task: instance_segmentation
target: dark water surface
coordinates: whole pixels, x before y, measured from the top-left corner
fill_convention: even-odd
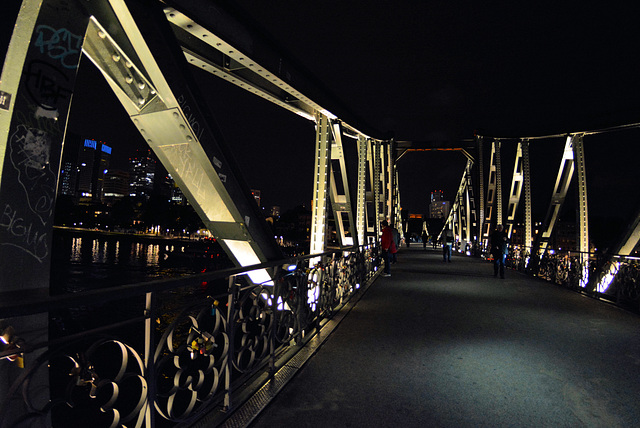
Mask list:
[[[141,282],[145,281],[186,275],[228,267],[230,263],[217,244],[210,240],[193,240],[165,238],[142,235],[111,234],[87,231],[56,229],[53,235],[53,243],[51,277],[51,286],[52,294],[58,294]]]
[[[141,235],[112,234],[90,231],[54,229],[51,277],[51,295],[57,295],[137,283],[152,280],[184,276],[229,267],[231,263],[215,241],[174,239]],[[122,319],[141,316],[144,312],[144,296],[105,303],[89,301],[84,305],[50,313],[50,332],[52,338],[69,335]],[[176,312],[180,306],[179,300],[194,294],[193,290],[178,290],[157,295],[158,313]],[[203,283],[197,291],[208,294],[214,292],[214,284]]]

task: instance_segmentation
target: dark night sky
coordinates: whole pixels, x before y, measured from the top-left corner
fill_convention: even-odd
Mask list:
[[[303,64],[369,125],[384,132],[392,131],[396,139],[440,141],[472,138],[475,129],[488,136],[533,136],[592,129],[639,122],[640,68],[636,44],[640,40],[639,3],[626,2],[569,2],[374,1],[330,1],[320,2],[242,0],[237,2],[288,51]],[[311,200],[314,135],[313,125],[254,96],[195,72],[205,91],[212,110],[251,187],[261,188],[266,204],[280,204],[287,208]],[[409,154],[399,162],[402,205],[412,212],[422,212],[429,191],[442,188],[449,199],[454,196],[466,160],[458,153],[432,154]],[[71,117],[72,128],[80,129],[89,125],[97,132],[109,133],[114,121],[127,122],[127,118],[103,120],[112,116],[101,102],[96,106],[95,88],[89,93],[77,93],[75,110],[98,109],[91,121]],[[550,196],[560,158],[563,139],[536,143],[536,169],[551,177],[540,192]],[[637,134],[612,133],[608,140],[599,137],[585,141],[595,165],[604,149],[613,142],[625,145],[607,165],[626,158]],[[602,170],[592,186],[596,188],[613,173]],[[617,183],[630,181],[619,177]]]

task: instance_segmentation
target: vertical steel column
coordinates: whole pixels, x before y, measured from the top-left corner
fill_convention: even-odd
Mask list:
[[[589,261],[589,233],[587,195],[585,162],[583,138],[583,134],[573,135],[572,143],[577,184],[577,249],[580,253],[580,258],[582,269],[582,277],[579,283],[581,287],[585,287],[588,282],[589,271],[587,262]]]
[[[589,252],[588,210],[587,199],[585,160],[584,152],[583,134],[573,135],[572,142],[573,152],[577,184],[578,208],[577,212],[578,216],[577,240],[578,246],[578,251],[585,253]]]
[[[398,172],[395,163],[393,168],[394,174],[394,182],[393,192],[394,196],[393,207],[393,213],[395,221],[395,226],[398,230],[401,237],[404,235],[402,226],[401,205],[399,187]]]
[[[380,193],[383,198],[384,218],[389,220],[389,226],[393,226],[392,211],[391,202],[392,204],[391,190],[392,192],[391,183],[391,147],[389,141],[385,141],[382,147],[381,158],[382,164],[382,173],[380,177],[383,191]]]
[[[477,231],[477,241],[481,242],[483,238],[483,232],[485,217],[485,194],[484,171],[484,161],[483,136],[476,136],[477,148],[477,157],[478,179],[478,193],[477,197],[479,204],[479,208],[477,214],[477,219],[478,223],[476,231]]]
[[[387,211],[389,218],[389,224],[393,227],[397,227],[396,223],[394,202],[396,194],[395,189],[395,140],[391,140],[387,142],[387,151],[386,155],[387,163],[386,173],[387,203]]]
[[[378,184],[376,168],[377,148],[377,143],[371,139],[367,139],[367,171],[368,187],[366,199],[366,208],[365,212],[366,217],[365,221],[367,226],[366,230],[367,242],[376,242],[379,234],[379,218],[377,192],[377,186]]]
[[[326,237],[327,203],[329,172],[329,165],[331,157],[331,145],[330,141],[331,135],[330,122],[327,116],[321,114],[317,114],[316,119],[316,147],[315,152],[316,156],[314,170],[314,180],[312,210],[312,220],[310,250],[310,254],[316,254],[324,252],[326,247]]]
[[[27,299],[32,293],[47,294],[50,286],[50,275],[54,211],[59,172],[67,121],[89,17],[85,15],[80,3],[61,0],[26,1],[22,3],[4,61],[0,78],[0,270],[1,274],[0,289],[3,293],[18,293]],[[8,391],[14,380],[25,374],[47,349],[41,348],[24,355],[24,370],[17,363],[4,360],[0,366],[0,403],[7,405],[2,422],[11,427],[29,411],[21,396],[8,397]],[[48,337],[48,315],[47,312],[28,316],[4,319],[27,344],[47,343]],[[49,380],[46,371],[37,373],[29,380],[30,397],[37,406],[50,400]],[[47,415],[40,420],[21,421],[27,423],[48,425]]]
[[[375,141],[374,150],[373,157],[374,155],[374,169],[373,180],[372,185],[374,194],[375,216],[376,239],[377,241],[380,228],[381,217],[383,214],[380,209],[381,187],[381,173],[382,169],[381,160],[382,162],[381,147],[382,149],[381,141]]]
[[[365,244],[366,226],[366,184],[367,162],[367,152],[368,144],[367,139],[362,135],[358,135],[358,174],[357,179],[356,222],[357,236],[359,245]]]
[[[496,175],[495,194],[496,220],[496,224],[503,224],[503,199],[502,182],[501,159],[501,141],[498,140],[496,149],[495,154],[495,171]]]
[[[533,239],[532,208],[531,181],[529,147],[529,140],[522,140],[521,144],[522,154],[523,180],[524,196],[524,204],[525,202],[524,211],[525,234],[524,241],[525,246],[531,253],[531,248]]]

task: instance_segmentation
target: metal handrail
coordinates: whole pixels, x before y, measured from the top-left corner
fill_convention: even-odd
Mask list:
[[[6,325],[1,326],[2,333],[12,331],[8,343],[0,346],[0,358],[6,358],[16,379],[12,385],[5,385],[0,406],[0,427],[6,427],[32,419],[44,420],[46,425],[55,426],[80,416],[74,411],[98,412],[91,424],[97,427],[106,414],[109,421],[105,426],[155,426],[161,418],[163,427],[190,423],[214,412],[218,421],[223,419],[235,408],[238,395],[246,394],[248,379],[272,374],[283,362],[278,360],[284,351],[300,346],[357,292],[362,282],[374,280],[378,270],[378,247],[352,246],[317,254],[293,257],[240,268],[234,268],[176,278],[158,280],[50,297],[42,289],[20,295],[4,293],[0,296],[0,315],[7,321],[27,320],[31,317],[76,306],[96,306],[100,303],[126,302],[133,310],[116,319],[107,318],[99,325],[41,342]],[[273,285],[255,284],[240,279],[245,273],[257,269],[272,269]],[[196,288],[205,282],[227,280],[228,290],[217,288],[215,296]],[[30,390],[30,386],[42,384],[43,367],[45,388]],[[18,408],[31,409],[20,415],[12,413]],[[25,369],[17,367],[24,356]],[[128,396],[127,403],[119,401],[120,396]],[[46,402],[43,407],[34,406],[34,402]],[[135,332],[144,330],[144,338]],[[144,301],[131,297],[145,297]]]

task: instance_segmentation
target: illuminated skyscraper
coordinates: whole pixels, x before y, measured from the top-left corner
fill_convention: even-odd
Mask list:
[[[67,148],[63,156],[60,177],[59,194],[72,196],[82,203],[103,203],[103,187],[104,177],[109,169],[112,148],[103,142],[92,139],[83,139],[73,135],[64,143]]]
[[[77,192],[81,202],[102,202],[104,176],[108,171],[112,149],[104,143],[91,139],[85,139],[80,148],[78,156],[77,179]]]
[[[450,208],[450,202],[443,200],[443,190],[437,190],[432,192],[431,193],[431,202],[429,206],[429,217],[433,219],[438,218],[447,218],[449,214]]]
[[[157,162],[155,157],[150,149],[139,149],[129,160],[130,188],[129,195],[135,197],[144,197],[148,199],[151,195],[154,189],[156,166]]]

